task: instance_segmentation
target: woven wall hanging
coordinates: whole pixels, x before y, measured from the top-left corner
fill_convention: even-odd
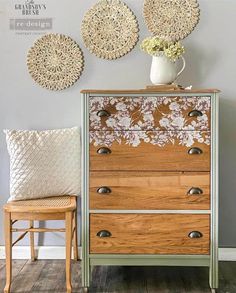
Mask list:
[[[119,58],[131,51],[138,41],[138,31],[139,31],[137,19],[133,13],[126,4],[119,0],[102,0],[97,3],[86,13],[82,22],[82,35],[85,45],[91,53],[95,54],[97,57],[107,59],[114,59]]]
[[[197,0],[144,0],[144,17],[146,24],[148,28],[153,34],[162,38],[171,40],[176,41],[183,39],[189,35],[193,31],[197,24],[199,20],[200,16],[200,12],[199,5]]]
[[[83,70],[84,61],[83,57],[83,53],[78,45],[74,40],[67,36],[59,34],[48,34],[38,39],[30,49],[27,56],[27,64],[29,72],[34,81],[43,87],[52,90],[61,90],[69,87],[75,83],[79,78]]]

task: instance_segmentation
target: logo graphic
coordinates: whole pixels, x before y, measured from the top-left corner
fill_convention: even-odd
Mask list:
[[[26,0],[24,4],[15,4],[15,10],[16,10],[20,11],[22,15],[32,15],[30,16],[36,15],[40,15],[41,12],[47,9],[46,4],[41,4],[37,3],[36,4],[34,0]]]
[[[10,30],[12,30],[16,31],[16,33],[24,34],[24,30],[27,35],[30,31],[32,32],[39,33],[45,31],[51,30],[52,28],[52,18],[45,17],[43,18],[39,18],[37,17],[41,15],[41,13],[47,11],[47,7],[45,3],[39,2],[41,0],[25,0],[22,4],[18,3],[15,3],[13,8],[16,13],[19,14],[19,18],[10,18],[9,22],[9,26]]]

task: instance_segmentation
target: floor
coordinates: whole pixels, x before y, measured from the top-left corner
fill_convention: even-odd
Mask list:
[[[124,293],[128,292],[133,293],[201,293],[210,292],[208,285],[208,268],[174,267],[95,267],[93,271],[92,282],[89,292],[94,293],[112,293],[110,292]],[[11,293],[50,293],[54,292],[61,293],[65,293],[65,266],[63,260],[41,260],[34,262],[23,260],[13,260],[13,280]],[[217,293],[236,293],[236,262],[220,262],[220,287]],[[78,292],[82,293],[81,285],[81,279],[80,262],[73,262],[72,267],[73,271],[72,280],[73,288],[73,292]],[[5,280],[5,262],[0,259],[0,292],[3,292]]]

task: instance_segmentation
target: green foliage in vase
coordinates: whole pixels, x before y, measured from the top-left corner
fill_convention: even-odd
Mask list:
[[[182,46],[180,42],[169,41],[155,36],[153,37],[149,37],[144,39],[141,44],[141,49],[147,53],[152,56],[161,56],[165,55],[167,57],[172,61],[176,61],[183,53],[184,55],[185,50],[184,46]]]

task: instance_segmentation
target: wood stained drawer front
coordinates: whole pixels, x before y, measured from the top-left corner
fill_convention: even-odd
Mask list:
[[[210,215],[170,214],[90,214],[90,253],[138,254],[209,254],[210,224]]]
[[[210,133],[208,132],[166,132],[155,132],[151,131],[147,132],[142,131],[108,132],[99,131],[95,132],[90,132],[90,171],[101,170],[124,170],[169,171],[210,171]]]
[[[153,210],[157,209],[161,210],[168,209],[176,210],[193,209],[210,209],[210,193],[209,189],[210,185],[210,173],[196,173],[192,172],[188,173],[170,173],[148,172],[101,172],[90,172],[90,209],[133,210]]]
[[[210,108],[211,104],[210,97],[189,97],[185,96],[181,97],[152,96],[148,97],[90,97],[90,130],[163,130],[167,131],[176,130],[210,130]]]

